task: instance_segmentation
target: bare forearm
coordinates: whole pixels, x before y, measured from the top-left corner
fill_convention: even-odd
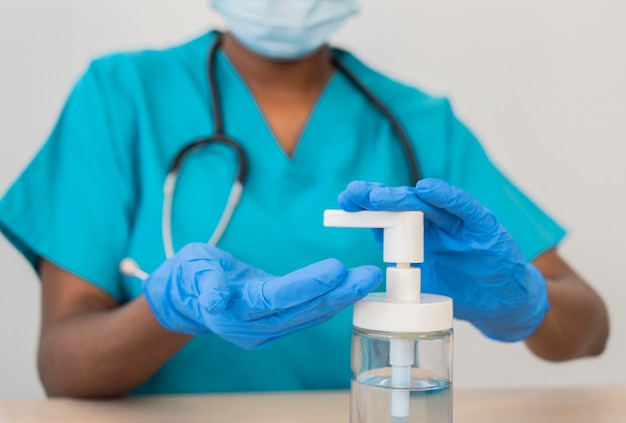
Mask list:
[[[191,337],[170,332],[161,327],[154,317],[143,296],[132,302],[112,310],[94,312],[75,316],[56,323],[45,331],[40,339],[39,356],[39,374],[49,396],[104,397],[124,395],[145,381],[188,341]]]
[[[603,351],[608,337],[609,327],[607,311],[601,298],[583,281],[572,271],[567,274],[547,282],[549,299],[551,307],[542,324],[533,335],[526,340],[526,344],[534,353],[543,358],[552,361],[560,361],[582,357],[598,355]]]

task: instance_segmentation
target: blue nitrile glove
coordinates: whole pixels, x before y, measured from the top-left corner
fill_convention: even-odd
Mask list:
[[[317,325],[329,319],[340,310],[365,296],[382,281],[382,271],[372,265],[347,270],[339,261],[332,259],[319,262],[280,277],[274,276],[238,261],[226,252],[203,243],[194,243],[186,246],[174,256],[166,261],[144,281],[143,288],[145,296],[154,314],[163,327],[171,331],[195,335],[211,332],[243,348],[253,349],[294,332]]]
[[[425,216],[424,237],[425,261],[422,265],[422,291],[449,296],[453,299],[455,317],[469,321],[490,338],[510,342],[522,340],[531,335],[542,322],[549,307],[546,283],[542,275],[534,265],[527,263],[516,242],[493,214],[468,193],[443,181],[435,179],[425,179],[418,182],[416,187],[387,187],[382,184],[358,181],[352,183],[339,196],[339,205],[347,211],[372,210],[401,211],[414,210],[423,211]],[[377,232],[378,240],[381,234]]]

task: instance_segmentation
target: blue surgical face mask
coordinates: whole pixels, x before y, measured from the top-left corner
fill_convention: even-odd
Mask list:
[[[232,34],[249,49],[259,54],[270,58],[286,60],[301,58],[311,54],[323,45],[334,31],[349,17],[358,12],[357,0],[212,0],[212,7],[219,12],[226,21]]]

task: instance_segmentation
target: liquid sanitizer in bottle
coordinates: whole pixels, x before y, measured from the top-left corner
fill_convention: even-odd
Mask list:
[[[397,212],[368,211],[356,212],[346,212],[339,210],[326,210],[324,214],[324,225],[331,227],[382,228],[384,232],[383,256],[386,263],[394,264],[386,269],[386,293],[372,293],[354,305],[352,346],[351,423],[452,423],[452,325],[453,315],[452,300],[448,297],[421,293],[420,269],[410,265],[423,262],[423,213],[415,211]]]

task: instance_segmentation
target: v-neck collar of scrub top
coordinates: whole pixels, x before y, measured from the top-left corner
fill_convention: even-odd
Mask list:
[[[287,170],[301,169],[307,166],[318,166],[327,152],[334,147],[331,142],[333,137],[325,136],[325,132],[333,129],[328,127],[327,122],[336,120],[336,107],[330,107],[334,104],[341,104],[346,87],[344,79],[338,70],[334,70],[318,97],[299,135],[293,154],[289,156],[281,146],[260,106],[245,81],[225,53],[221,49],[217,55],[215,66],[218,89],[223,112],[224,125],[226,134],[241,143],[251,161],[260,154],[268,156],[268,162]],[[251,120],[247,126],[236,121],[241,115],[248,116]],[[263,128],[262,132],[252,131],[259,128]],[[208,48],[205,57],[208,61]],[[212,33],[211,42],[216,34]]]
[[[288,155],[281,145],[258,101],[254,96],[251,90],[246,82],[223,50],[218,51],[218,52],[218,61],[222,62],[222,66],[229,69],[232,80],[237,89],[241,91],[242,96],[237,98],[244,98],[252,104],[256,110],[256,113],[252,113],[255,119],[259,119],[258,126],[264,128],[264,133],[258,135],[263,142],[267,141],[272,154],[282,156],[283,160],[295,165],[298,161],[298,156],[306,154],[310,148],[307,144],[307,141],[311,136],[310,132],[315,132],[314,126],[317,116],[325,103],[329,101],[327,97],[332,97],[332,87],[336,83],[338,71],[334,70],[324,85],[308,115],[304,125],[299,135],[292,156]]]

